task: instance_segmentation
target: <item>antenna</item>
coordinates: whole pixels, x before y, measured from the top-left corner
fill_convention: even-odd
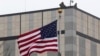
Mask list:
[[[25,9],[24,9],[26,13],[26,2],[28,1],[24,0],[24,5]]]
[[[70,0],[70,7],[74,1],[72,0]]]

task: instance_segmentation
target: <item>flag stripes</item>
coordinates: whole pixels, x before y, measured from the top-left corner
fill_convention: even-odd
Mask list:
[[[57,38],[58,40],[57,35],[57,33],[56,29],[58,29],[56,27],[57,21],[55,21],[47,25],[42,27],[43,28],[39,28],[35,30],[25,33],[20,35],[18,39],[18,43],[21,56],[31,56],[29,55],[33,52],[42,53],[46,51],[58,51],[58,45]]]
[[[40,39],[41,35],[40,34],[40,30],[38,29],[35,30],[27,33],[25,33],[19,36],[18,40],[19,48],[21,55],[23,56],[27,55],[28,56],[28,51],[30,50],[28,50],[31,45],[32,42],[33,44],[36,40]]]
[[[58,45],[58,42],[57,42],[57,37],[53,37],[53,38],[40,39],[41,35],[40,35],[40,30],[34,31],[33,33],[29,34],[28,35],[25,35],[26,33],[20,37],[19,37],[18,42],[19,43],[19,49],[20,49],[20,52],[22,56],[24,56],[29,54],[33,52],[38,52],[38,53],[41,53],[46,51],[58,51],[57,49],[59,48],[57,46]],[[25,36],[24,35],[25,35]],[[27,37],[26,37],[27,36]],[[25,38],[24,38],[25,37]]]
[[[30,50],[29,53],[34,52],[43,53],[41,52],[48,51],[54,51],[52,50],[57,51],[58,49],[57,45],[58,46],[57,38],[58,37],[53,38],[49,40],[45,40],[45,39],[41,41],[39,39],[39,43],[37,40],[36,44],[34,43],[33,43],[31,48],[30,46]],[[38,44],[37,45],[37,43],[38,43]]]

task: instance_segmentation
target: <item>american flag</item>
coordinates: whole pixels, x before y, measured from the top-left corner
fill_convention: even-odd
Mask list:
[[[18,43],[19,49],[21,56],[31,56],[29,55],[33,52],[42,53],[46,51],[58,51],[58,47],[57,44],[58,46],[57,38],[58,40],[57,35],[57,21],[58,20],[54,21],[47,25],[40,28],[34,30],[20,35],[18,39]]]

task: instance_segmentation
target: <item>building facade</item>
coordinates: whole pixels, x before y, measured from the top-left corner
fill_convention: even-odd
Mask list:
[[[17,39],[19,35],[24,33],[27,32],[28,32],[37,28],[41,28],[39,27],[46,25],[55,20],[58,20],[58,23],[59,24],[59,22],[60,20],[60,25],[61,35],[60,33],[59,46],[61,47],[59,47],[61,54],[61,56],[100,56],[100,18],[97,17],[82,10],[73,6],[69,7],[67,7],[63,9],[62,8],[61,19],[59,20],[59,14],[58,11],[59,8],[48,9],[44,10],[34,11],[26,12],[11,14],[4,15],[0,15],[0,56],[20,56],[17,42]],[[45,52],[41,54],[36,53],[32,53],[31,56],[58,56],[58,53],[56,52]],[[59,31],[59,25],[56,26],[58,31]]]

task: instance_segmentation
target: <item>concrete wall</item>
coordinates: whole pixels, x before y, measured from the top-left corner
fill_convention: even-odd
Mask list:
[[[92,16],[77,9],[73,8],[65,8],[67,9],[62,9],[62,12],[60,22],[60,28],[61,32],[63,31],[65,32],[60,34],[59,48],[62,56],[99,56],[100,54],[100,44],[93,41],[89,39],[83,37],[83,36],[76,34],[77,31],[88,36],[92,37],[92,38],[100,40],[100,20],[95,17]],[[43,26],[46,25],[55,20],[58,20],[57,27],[58,32],[59,30],[59,18],[58,9],[56,9],[54,10],[40,11],[36,12],[26,13],[14,15],[1,16],[0,19],[0,39],[5,37],[7,38],[11,36],[17,36],[26,32],[33,30],[37,28],[40,28],[42,25],[43,23]],[[17,42],[17,39],[13,39],[15,40],[4,40],[0,41],[0,56],[20,56]],[[56,52],[45,52],[41,54],[33,53],[32,52],[31,56],[58,56],[58,53]]]
[[[82,33],[88,36],[92,37],[92,39],[98,39],[100,41],[100,25],[99,27],[100,23],[100,19],[97,18],[88,14],[82,12],[78,10],[76,10],[76,25],[77,23],[76,27],[77,31]],[[88,39],[84,38],[84,36],[81,36],[77,35],[77,52],[78,50],[77,55],[80,56],[100,56],[100,42],[99,43]]]

